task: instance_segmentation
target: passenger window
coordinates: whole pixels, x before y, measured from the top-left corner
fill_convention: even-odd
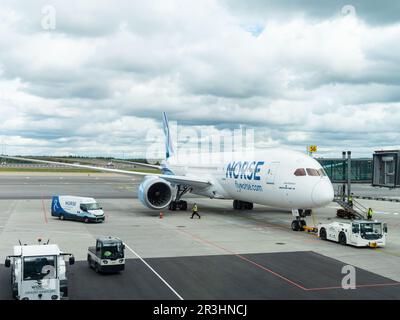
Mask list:
[[[294,175],[297,176],[306,176],[306,174],[305,169],[301,168],[299,168],[295,170]]]
[[[306,170],[308,175],[311,176],[318,176],[320,175],[317,169],[307,168]]]

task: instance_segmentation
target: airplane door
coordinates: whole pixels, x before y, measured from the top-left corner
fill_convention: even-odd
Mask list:
[[[275,179],[276,173],[279,167],[280,163],[278,162],[273,162],[267,167],[266,178],[266,183],[269,184],[273,184],[275,183]]]

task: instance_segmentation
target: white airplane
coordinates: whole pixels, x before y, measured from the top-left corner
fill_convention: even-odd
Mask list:
[[[163,112],[163,119],[166,147],[166,157],[161,166],[137,164],[143,166],[161,169],[161,174],[142,173],[116,169],[77,164],[70,164],[59,162],[18,157],[2,156],[5,158],[43,163],[64,165],[71,167],[84,168],[126,175],[143,176],[138,192],[138,197],[143,205],[151,209],[158,210],[168,207],[172,210],[187,210],[187,202],[180,199],[187,193],[191,193],[214,199],[232,199],[234,209],[240,210],[244,209],[251,210],[254,203],[279,208],[291,209],[295,219],[292,223],[292,230],[299,230],[306,224],[302,218],[311,213],[311,209],[325,206],[333,201],[334,195],[333,187],[322,166],[314,159],[303,153],[280,149],[261,150],[248,153],[229,153],[212,154],[213,159],[219,157],[222,161],[216,165],[208,163],[204,164],[204,154],[193,154],[179,157],[174,154],[167,116]]]

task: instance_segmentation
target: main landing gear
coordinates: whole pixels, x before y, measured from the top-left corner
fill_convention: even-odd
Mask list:
[[[178,186],[177,189],[177,193],[175,199],[176,200],[171,201],[169,205],[169,210],[173,211],[180,210],[184,211],[187,210],[187,202],[183,200],[180,200],[183,195],[191,191],[193,189],[189,187],[184,187]]]
[[[234,200],[233,203],[233,208],[236,210],[252,210],[253,208],[253,203],[241,201],[239,200]]]
[[[174,211],[179,210],[183,210],[183,211],[187,210],[187,202],[182,200],[178,201],[171,201],[169,205],[169,210]]]
[[[311,209],[305,209],[307,210],[301,209],[292,209],[292,214],[295,219],[295,220],[292,221],[291,226],[292,230],[295,231],[303,231],[303,230],[306,225],[306,221],[303,219],[301,219],[307,217],[305,216],[310,216],[312,212]]]

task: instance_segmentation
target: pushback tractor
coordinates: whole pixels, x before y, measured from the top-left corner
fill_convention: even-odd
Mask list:
[[[366,220],[355,220],[351,222],[334,222],[327,224],[320,224],[318,227],[318,234],[321,239],[334,241],[344,245],[350,245],[358,247],[382,247],[386,245],[387,229],[387,224],[382,222]]]

